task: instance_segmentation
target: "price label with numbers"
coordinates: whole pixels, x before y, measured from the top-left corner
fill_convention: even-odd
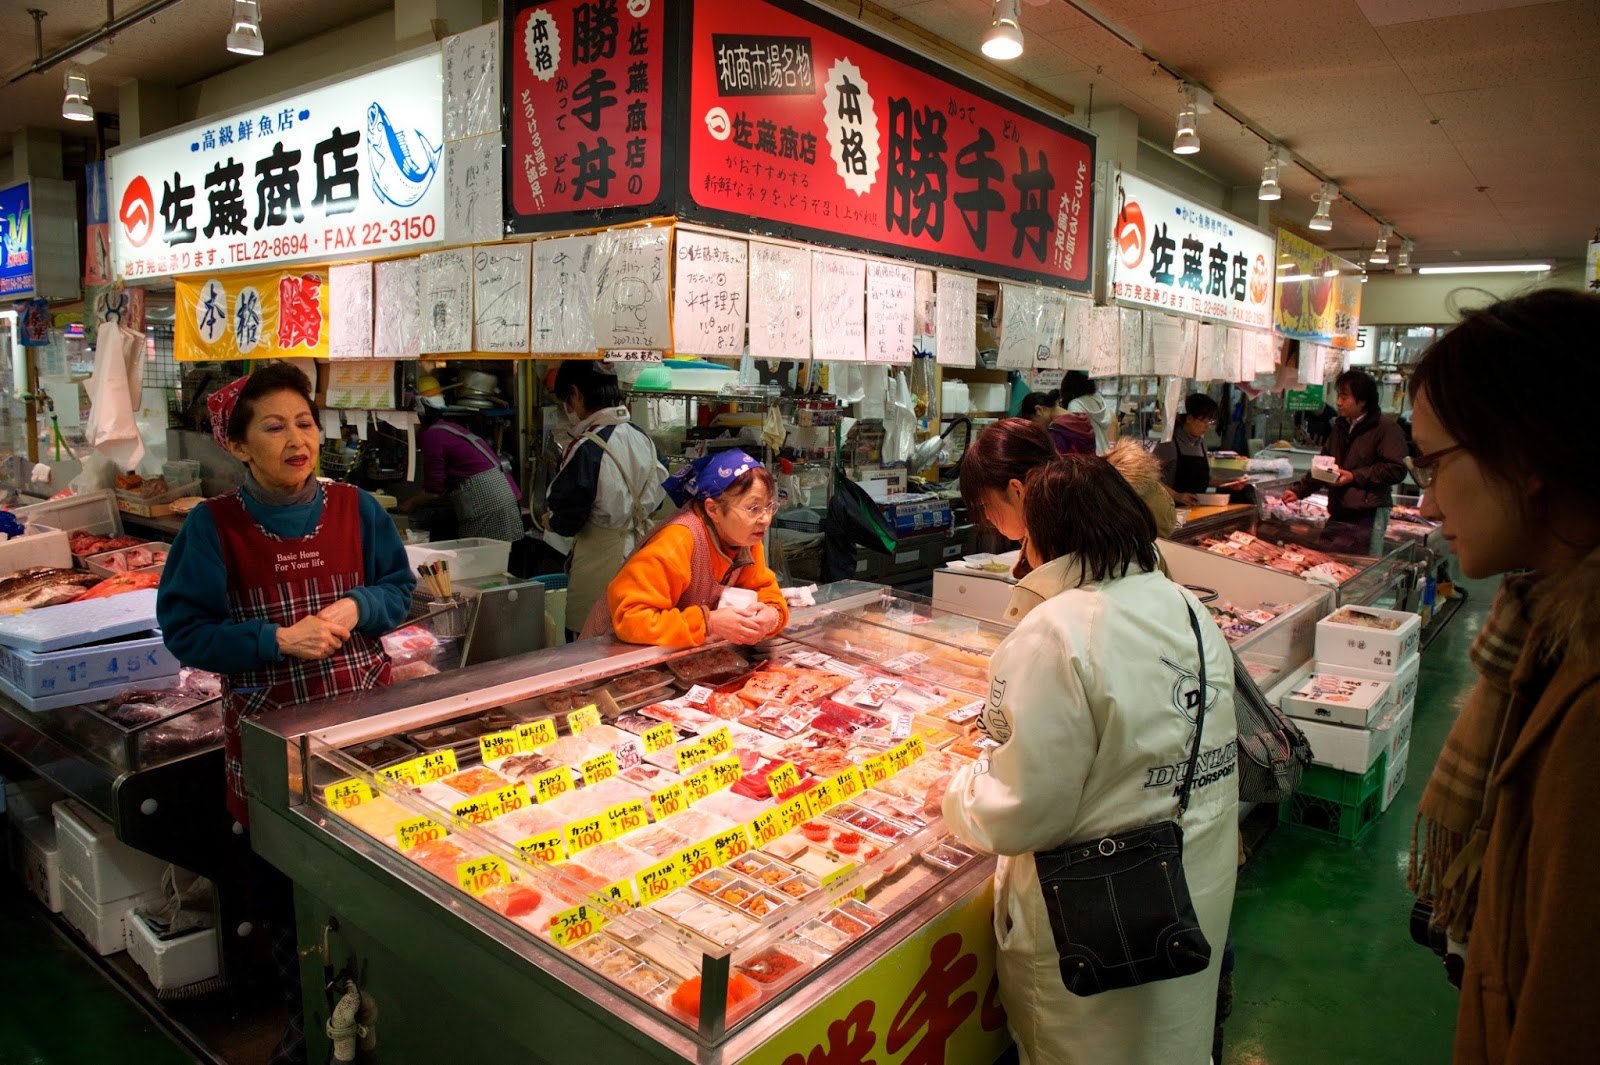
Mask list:
[[[453,819],[459,824],[478,825],[485,824],[492,820],[494,802],[491,796],[486,795],[470,798],[456,803],[451,807]]]
[[[381,776],[392,782],[414,787],[421,783],[418,777],[415,760],[410,760],[378,771]]]
[[[739,781],[743,775],[743,769],[737,757],[718,760],[711,763],[708,767],[712,774],[714,784],[717,789],[727,788]]]
[[[532,781],[531,794],[538,803],[546,803],[572,790],[573,784],[570,768],[563,766],[557,766],[533,776]]]
[[[457,772],[458,768],[454,750],[447,749],[426,755],[414,760],[417,778],[420,783],[429,783],[440,780]]]
[[[373,794],[368,784],[360,779],[349,779],[324,788],[325,803],[334,810],[348,810],[372,799]]]
[[[538,748],[556,742],[557,736],[553,718],[542,718],[517,727],[516,733],[521,751],[532,752]]]
[[[682,784],[673,784],[649,796],[649,805],[653,820],[660,821],[688,809],[689,803]]]
[[[877,786],[890,778],[893,774],[893,770],[887,755],[880,755],[864,761],[860,768],[865,785],[869,788]]]
[[[840,801],[846,801],[865,790],[866,786],[862,772],[859,768],[852,766],[838,773],[832,780],[838,797]]]
[[[446,828],[430,818],[424,816],[401,822],[396,825],[397,844],[400,851],[405,852],[420,844],[444,838],[448,834]]]
[[[586,760],[582,764],[581,768],[583,777],[587,784],[593,784],[608,779],[617,775],[619,771],[616,756],[610,751]]]
[[[558,862],[565,857],[562,830],[554,829],[543,833],[523,839],[515,844],[518,850],[530,857],[548,863]]]
[[[663,722],[648,728],[640,735],[646,754],[651,754],[670,746],[677,742],[677,737],[673,725],[669,722]]]
[[[751,840],[745,825],[735,825],[734,827],[717,834],[712,839],[718,866],[723,865],[748,853],[751,848]]]
[[[792,791],[800,782],[800,770],[792,763],[784,763],[769,774],[767,781],[771,794],[775,799],[780,798],[787,792]]]
[[[724,725],[702,736],[702,742],[708,745],[715,755],[724,755],[731,751],[734,745],[729,729]]]
[[[630,877],[609,885],[589,895],[597,904],[602,913],[611,913],[634,908],[638,905],[634,895],[633,883]]]
[[[904,672],[913,670],[929,661],[927,654],[913,651],[905,653],[882,664],[882,668],[892,672]]]
[[[707,761],[713,757],[715,753],[704,740],[697,742],[683,745],[677,748],[676,755],[679,771],[686,773],[694,767]]]
[[[601,815],[566,824],[563,829],[563,834],[567,855],[572,856],[606,841],[608,837],[605,817]]]
[[[641,905],[648,905],[664,897],[684,884],[683,872],[675,857],[669,859],[640,871],[635,877],[638,897]]]
[[[753,818],[749,824],[750,833],[757,846],[763,846],[787,832],[786,824],[779,809],[775,808]]]
[[[591,704],[571,712],[568,716],[568,724],[570,732],[576,735],[595,727],[603,723],[597,705]]]
[[[480,737],[478,742],[484,764],[503,759],[515,754],[520,750],[518,732],[513,730],[488,734]]]
[[[818,815],[835,806],[839,801],[836,789],[831,780],[822,782],[809,789],[804,795],[813,815]]]
[[[904,740],[911,735],[914,723],[914,712],[907,710],[902,711],[895,711],[892,716],[890,734],[893,739]]]
[[[850,862],[821,877],[820,883],[824,892],[838,882],[854,873],[857,867],[856,863]],[[851,894],[860,901],[865,901],[866,892],[864,887],[857,887]]]
[[[686,878],[691,880],[716,867],[716,849],[712,841],[706,840],[681,850],[675,857]]]
[[[569,948],[605,926],[609,920],[595,907],[586,903],[558,913],[551,917],[551,938],[560,947]]]
[[[609,807],[603,812],[607,822],[608,833],[612,838],[642,827],[646,824],[645,803],[640,800],[631,800]]]
[[[907,752],[909,761],[913,763],[923,758],[926,753],[926,743],[922,736],[913,734],[903,745]]]
[[[778,806],[780,817],[785,827],[785,831],[789,831],[800,826],[812,816],[806,797],[802,794],[794,797]]]
[[[474,895],[482,895],[485,891],[510,881],[510,873],[501,858],[494,856],[487,856],[458,864],[456,868],[458,883],[462,889]]]
[[[510,786],[496,790],[492,796],[493,805],[491,817],[497,817],[520,810],[533,804],[526,784],[519,781]]]
[[[692,804],[705,798],[715,791],[713,769],[708,766],[682,778],[682,785],[688,802]]]
[[[910,765],[912,761],[909,750],[904,743],[889,750],[886,755],[893,773],[897,774],[903,771]]]
[[[713,694],[713,689],[702,685],[693,685],[686,694],[685,698],[690,705],[698,707],[704,706]]]

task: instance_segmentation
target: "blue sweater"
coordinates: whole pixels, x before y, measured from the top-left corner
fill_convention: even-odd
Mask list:
[[[278,626],[263,620],[231,621],[226,600],[227,582],[216,525],[207,505],[190,512],[169,553],[158,594],[157,616],[167,648],[185,665],[227,675],[249,671],[283,658],[276,641]],[[360,492],[360,521],[364,566],[363,585],[348,592],[361,608],[356,631],[374,638],[401,624],[410,609],[416,578],[394,524],[371,493]],[[241,491],[246,510],[262,527],[278,537],[297,538],[313,533],[321,517],[325,495],[320,491],[310,504],[268,507]]]

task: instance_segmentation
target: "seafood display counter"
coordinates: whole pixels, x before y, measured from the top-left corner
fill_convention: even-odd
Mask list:
[[[917,1061],[992,1062],[1009,1044],[993,972],[991,861],[953,843],[927,793],[987,743],[973,726],[986,692],[987,657],[1008,630],[891,590],[852,582],[824,587],[818,607],[797,611],[782,637],[755,650],[723,644],[677,651],[592,640],[431,677],[399,689],[307,706],[245,724],[245,756],[255,848],[294,879],[305,988],[319,987],[348,970],[379,1003],[385,1059],[428,1061],[512,1052],[539,1062],[807,1061],[876,1043],[896,1060],[919,1047]],[[318,995],[307,995],[307,1032],[321,1032],[327,1015]]]

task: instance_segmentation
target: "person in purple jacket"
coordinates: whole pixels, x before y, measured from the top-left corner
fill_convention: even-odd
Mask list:
[[[501,468],[499,457],[483,439],[442,417],[444,401],[441,395],[419,395],[416,408],[423,425],[419,440],[422,463],[422,489],[399,506],[404,513],[441,500],[448,500],[459,523],[459,538],[481,537],[516,543],[524,534],[524,526],[521,510],[521,494],[510,474]]]

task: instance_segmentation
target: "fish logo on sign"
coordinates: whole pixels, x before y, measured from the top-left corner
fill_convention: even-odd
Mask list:
[[[1115,218],[1114,237],[1119,250],[1122,263],[1131,270],[1140,264],[1145,254],[1146,238],[1144,214],[1139,204],[1135,202],[1125,202]]]
[[[134,247],[142,247],[151,235],[154,212],[153,196],[147,180],[141,175],[132,180],[126,189],[119,208],[119,217],[130,242]]]
[[[438,171],[442,148],[433,146],[419,130],[397,130],[380,104],[373,102],[367,112],[367,143],[369,154],[369,167],[373,185],[381,199],[397,207],[409,207],[417,203],[427,192]]]

